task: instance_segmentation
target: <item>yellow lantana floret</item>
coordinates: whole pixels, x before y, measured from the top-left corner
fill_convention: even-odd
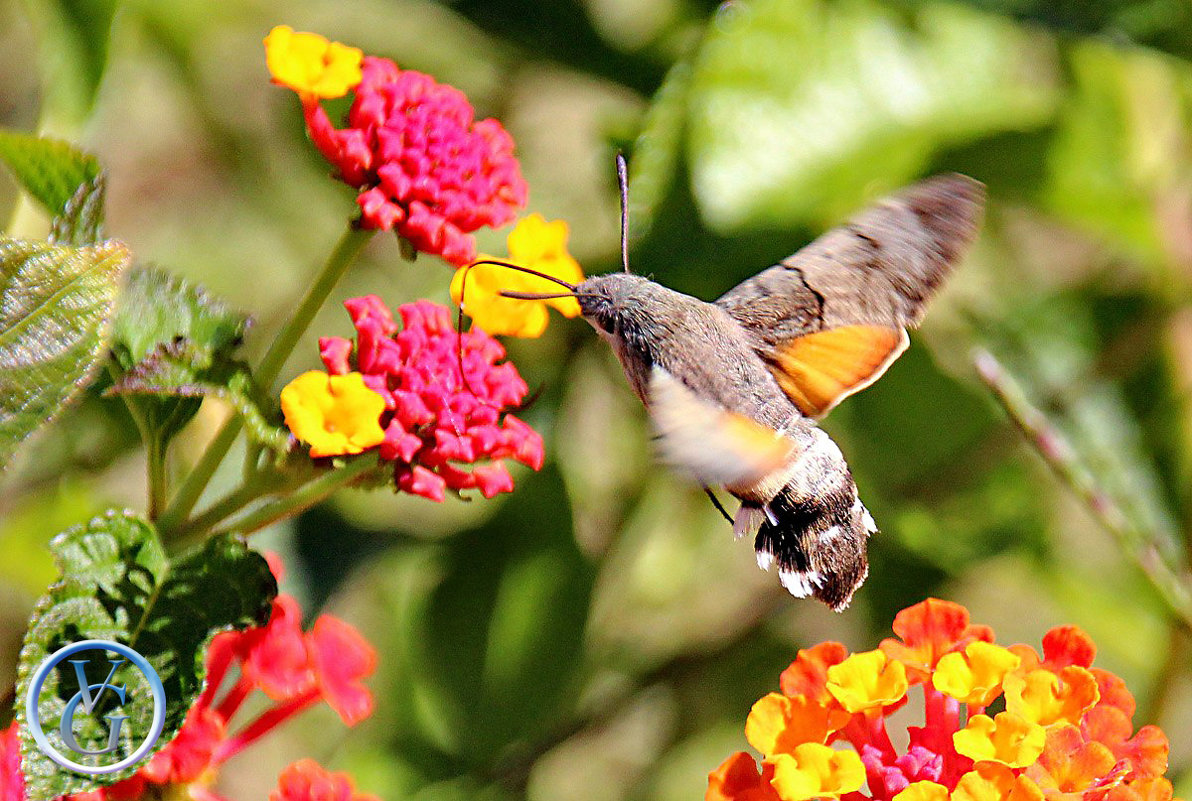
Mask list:
[[[967,705],[988,706],[1001,692],[1002,682],[1007,673],[1018,668],[1022,660],[1006,648],[981,641],[973,641],[961,652],[953,652],[946,654],[940,659],[932,676],[933,687]]]
[[[552,306],[567,317],[580,315],[580,305],[573,297],[564,297],[544,301],[522,300],[504,297],[499,293],[503,290],[533,293],[554,294],[567,291],[561,286],[548,280],[497,265],[479,264],[457,270],[449,291],[454,302],[462,305],[475,324],[489,334],[534,338],[543,334],[549,319],[546,306]],[[567,252],[568,226],[564,220],[547,221],[541,214],[534,213],[520,220],[507,237],[508,261],[560,279],[573,285],[583,282],[584,276],[578,262]],[[491,257],[481,255],[481,261]]]
[[[530,267],[575,285],[582,281],[584,276],[578,263],[567,250],[569,227],[565,220],[548,221],[538,212],[521,219],[507,237],[507,245],[512,262]],[[578,302],[573,298],[568,297],[544,301],[567,317],[577,317],[581,312]],[[560,286],[533,276],[522,274],[522,279],[526,282],[525,291],[548,293],[560,290]]]
[[[275,83],[289,88],[298,93],[304,102],[341,97],[361,82],[361,65],[363,54],[360,49],[333,42],[318,34],[298,32],[285,25],[275,27],[264,40],[267,67]]]
[[[961,777],[951,796],[951,801],[1043,801],[1043,793],[1033,781],[1024,775],[1016,775],[1012,769],[1003,764],[992,762],[980,762],[970,771]]]
[[[549,314],[544,302],[522,300],[504,297],[499,293],[503,290],[534,291],[525,288],[524,275],[498,265],[480,264],[456,270],[450,286],[452,301],[463,306],[464,312],[472,318],[474,324],[489,334],[530,338],[537,338],[544,332],[549,321]],[[555,284],[554,289],[563,289]]]
[[[859,756],[853,751],[838,751],[826,745],[814,743],[806,743],[795,748],[793,754],[782,753],[766,760],[773,765],[774,771],[771,785],[783,801],[804,801],[815,798],[838,798],[842,795],[859,790],[865,782],[865,771]]]
[[[975,715],[969,719],[965,728],[952,736],[957,752],[978,762],[986,761],[1000,763],[1012,768],[1022,768],[1034,763],[1043,751],[1047,732],[1042,726],[1010,712],[1001,712],[994,719],[984,715]]]
[[[904,665],[899,661],[891,660],[880,649],[852,655],[840,663],[829,667],[827,671],[827,689],[848,712],[854,713],[873,708],[880,708],[899,702],[906,694],[909,686]]]
[[[1078,666],[1068,666],[1061,669],[1058,674],[1046,669],[1032,670],[1024,676],[1017,673],[1007,674],[1003,683],[1007,711],[1013,712],[1026,719],[1044,726],[1060,723],[1078,725],[1084,712],[1094,705],[1100,697],[1096,679],[1090,671]]]
[[[893,797],[893,801],[949,801],[949,792],[946,786],[934,782],[924,780],[911,783]]]
[[[309,371],[297,377],[282,390],[280,400],[286,424],[295,437],[309,445],[311,457],[321,457],[356,454],[380,444],[386,437],[378,421],[385,408],[385,398],[365,385],[362,374],[329,375],[320,371]]]
[[[745,735],[751,745],[766,756],[782,752],[792,752],[797,746],[807,742],[824,743],[829,733],[829,711],[812,700],[801,696],[793,698],[777,693],[769,693],[753,705],[746,722]]]

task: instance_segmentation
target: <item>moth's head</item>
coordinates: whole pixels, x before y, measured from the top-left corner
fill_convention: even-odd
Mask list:
[[[584,318],[598,330],[611,336],[621,335],[626,324],[638,312],[647,306],[652,282],[643,276],[623,272],[592,276],[577,286],[575,295]]]

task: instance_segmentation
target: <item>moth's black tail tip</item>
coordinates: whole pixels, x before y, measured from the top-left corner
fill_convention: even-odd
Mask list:
[[[772,516],[761,524],[755,539],[758,563],[763,569],[776,565],[781,584],[794,596],[800,598],[813,597],[839,613],[848,607],[856,591],[867,578],[868,568],[866,549],[867,539],[876,529],[872,518],[856,496],[855,488],[850,481],[836,491],[803,498],[792,486],[785,487],[769,506]]]

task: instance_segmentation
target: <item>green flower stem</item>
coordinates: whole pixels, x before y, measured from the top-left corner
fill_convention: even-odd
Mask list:
[[[267,495],[274,494],[282,489],[276,482],[264,483],[254,476],[232,492],[225,496],[195,517],[181,524],[178,530],[180,535],[186,536],[193,532],[204,533],[255,501]]]
[[[295,490],[257,508],[212,534],[216,535],[232,532],[248,534],[302,511],[332,495],[335,491],[348,485],[366,473],[377,468],[379,463],[375,454],[357,456],[343,467],[331,471]]]
[[[1119,503],[1100,486],[1092,472],[1064,436],[1041,411],[1032,405],[1017,382],[989,352],[979,349],[972,357],[979,375],[1012,420],[1054,473],[1076,496],[1105,530],[1113,536],[1122,552],[1137,564],[1174,614],[1187,626],[1192,626],[1192,590],[1186,572],[1165,558],[1162,545],[1123,511]]]
[[[373,231],[358,229],[352,226],[343,235],[294,312],[268,349],[255,373],[256,384],[266,391],[277,377],[293,349],[335,286],[372,236]],[[199,461],[188,475],[169,506],[158,521],[158,529],[166,539],[178,531],[191,512],[233,444],[242,426],[240,418],[235,416],[230,418],[209,445]]]
[[[166,507],[168,500],[168,481],[166,459],[166,444],[161,437],[149,435],[146,440],[146,448],[148,491],[148,505],[147,514],[151,520],[156,519]]]
[[[153,521],[162,513],[168,500],[168,476],[166,464],[166,453],[167,445],[157,433],[152,430],[131,396],[121,395],[124,403],[137,428],[146,449],[146,465],[148,490],[147,515]],[[110,359],[107,364],[107,371],[114,382],[118,377],[118,370]]]

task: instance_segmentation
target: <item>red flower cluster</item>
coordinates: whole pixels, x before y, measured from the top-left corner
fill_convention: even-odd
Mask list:
[[[514,142],[498,121],[491,119],[474,122],[474,111],[463,92],[415,71],[402,71],[389,59],[365,57],[346,129],[335,129],[318,102],[303,103],[310,137],[346,183],[360,190],[357,200],[366,227],[395,231],[420,251],[437,254],[450,263],[462,266],[475,260],[476,246],[470,233],[484,226],[498,227],[509,222],[526,203],[528,190],[514,155]]]
[[[304,759],[290,765],[280,775],[278,788],[270,794],[269,801],[379,801],[373,796],[369,795],[355,794],[349,776],[344,773],[332,773],[324,769],[311,759]]]
[[[0,732],[0,801],[25,801],[25,787],[24,776],[21,770],[21,762],[19,732],[15,721],[7,730]]]
[[[396,488],[442,502],[446,490],[477,489],[486,497],[513,490],[513,480],[500,459],[511,458],[538,470],[545,459],[541,436],[506,410],[522,402],[528,387],[510,362],[499,362],[506,354],[500,343],[479,329],[457,334],[448,308],[424,300],[398,308],[404,325],[400,330],[387,307],[377,296],[369,295],[344,302],[358,334],[356,343],[340,337],[320,338],[320,352],[328,372],[337,376],[358,370],[368,387],[385,398],[385,410],[380,421],[386,437],[380,445],[380,458],[395,462]],[[481,460],[491,460],[465,471],[458,464],[474,464]]]
[[[220,765],[284,721],[323,699],[351,726],[370,715],[373,707],[372,695],[360,681],[376,669],[376,653],[370,644],[350,625],[330,615],[320,615],[308,633],[301,629],[301,612],[293,597],[280,594],[275,600],[270,620],[267,626],[217,635],[208,650],[206,685],[174,739],[151,758],[134,776],[100,790],[71,796],[64,801],[124,801],[152,797],[173,797],[162,788],[181,784],[195,801],[224,801],[210,788]],[[287,767],[270,801],[377,801],[371,796],[353,796],[347,775],[327,773],[308,759]],[[26,801],[16,723],[0,735],[0,801]],[[276,703],[237,731],[229,735],[232,718],[256,688]],[[240,666],[236,683],[216,698],[233,665]],[[280,564],[270,559],[275,574],[281,575]]]

